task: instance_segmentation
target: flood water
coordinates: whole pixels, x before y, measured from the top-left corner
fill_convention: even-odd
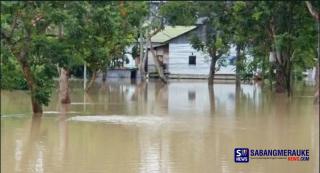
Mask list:
[[[206,81],[198,81],[171,81],[167,86],[157,82],[139,83],[133,83],[129,81],[110,81],[103,85],[98,85],[86,95],[82,90],[82,83],[76,82],[72,83],[71,94],[72,103],[68,105],[60,105],[57,100],[58,94],[55,90],[50,103],[41,119],[31,119],[30,96],[24,91],[1,91],[1,172],[6,173],[20,172],[25,173],[106,173],[151,173],[155,172],[170,173],[231,173],[235,172],[244,173],[319,173],[319,125],[318,106],[313,105],[313,87],[302,84],[295,86],[295,91],[292,98],[272,93],[269,88],[256,84],[243,84],[240,88],[236,88],[234,84],[215,84],[213,88],[209,88]],[[244,147],[251,149],[310,149],[310,161],[294,161],[271,159],[251,160],[247,163],[234,163],[234,148]]]

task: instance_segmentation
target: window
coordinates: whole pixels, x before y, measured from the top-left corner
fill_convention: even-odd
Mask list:
[[[196,56],[192,55],[190,56],[189,57],[189,65],[196,65]]]
[[[196,92],[194,91],[188,91],[188,100],[190,101],[194,101],[196,98]]]

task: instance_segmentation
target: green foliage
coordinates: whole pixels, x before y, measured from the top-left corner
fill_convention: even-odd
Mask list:
[[[83,65],[86,61],[90,71],[103,69],[110,63],[111,59],[123,57],[125,47],[131,44],[137,36],[137,32],[144,16],[147,15],[147,7],[145,2],[126,2],[122,4],[119,2],[17,2],[7,2],[1,1],[1,35],[6,39],[1,39],[1,64],[3,67],[1,70],[2,88],[14,89],[19,88],[26,89],[26,82],[22,74],[21,67],[18,62],[20,52],[24,49],[28,50],[26,59],[32,73],[31,76],[35,83],[36,92],[35,97],[42,103],[47,104],[53,85],[53,78],[57,76],[56,65],[71,70]],[[8,55],[4,54],[6,51]]]
[[[122,5],[118,2],[91,2],[77,3],[73,2],[69,7],[72,15],[74,16],[66,27],[66,39],[71,40],[74,45],[73,54],[83,58],[90,70],[94,71],[103,70],[109,66],[112,60],[121,59],[123,58],[125,49],[128,45],[132,44],[137,36],[138,26],[140,22],[140,15],[145,15],[146,11],[142,10],[138,11],[137,7],[146,8],[144,3],[138,3],[126,2]]]
[[[1,54],[1,65],[3,65],[1,79],[3,83],[0,87],[8,89],[26,89],[26,87],[31,90],[31,93],[38,103],[46,105],[48,104],[54,83],[53,78],[57,76],[56,65],[67,68],[71,68],[74,63],[77,62],[72,55],[72,46],[68,40],[59,37],[58,27],[62,25],[68,18],[66,11],[64,2],[1,2],[1,30],[1,48],[2,52],[8,52],[5,54]],[[24,71],[25,75],[23,75],[22,66],[23,63],[25,67]],[[26,75],[29,80],[27,85],[25,79]],[[23,51],[25,55],[20,55]]]
[[[137,44],[133,46],[131,52],[133,53],[131,53],[133,58],[136,59],[134,58],[138,57],[139,53],[139,45]]]
[[[11,56],[10,58],[5,55],[7,53],[3,52],[1,54],[1,70],[0,77],[1,85],[1,89],[7,89],[11,90],[14,89],[21,90],[25,90],[28,88],[27,85],[26,80],[25,80],[21,70],[20,64],[13,58]]]
[[[273,76],[272,66],[268,61],[269,52],[276,49],[282,57],[284,62],[278,63],[283,68],[290,69],[300,74],[307,69],[315,66],[316,49],[316,40],[315,23],[308,11],[304,2],[291,2],[257,1],[211,2],[196,2],[190,1],[186,2],[167,2],[161,9],[161,13],[165,16],[168,23],[172,25],[194,25],[197,17],[207,17],[206,23],[207,27],[206,42],[194,35],[190,40],[195,49],[209,53],[213,50],[217,50],[217,54],[224,55],[228,54],[229,45],[238,45],[242,51],[254,57],[253,61],[246,60],[245,56],[241,55],[242,62],[238,62],[237,67],[242,75],[251,74],[258,69],[262,69],[265,76]],[[217,64],[222,64],[223,60],[218,60]]]
[[[172,2],[168,2],[163,5],[160,9],[160,14],[166,17],[167,23],[171,24],[172,25],[193,25],[197,18],[197,6],[196,2],[188,1],[183,2],[179,1],[175,2],[174,1]]]
[[[55,86],[54,83],[53,77],[58,75],[55,69],[56,69],[54,65],[50,64],[44,64],[40,66],[33,66],[33,72],[36,77],[35,80],[37,87],[35,93],[35,98],[41,103],[45,105],[48,105],[52,91],[52,88]]]
[[[236,30],[235,33],[234,42],[250,49],[249,54],[253,56],[255,60],[246,65],[246,72],[253,65],[263,70],[265,76],[272,76],[271,63],[270,65],[267,59],[270,51],[276,51],[280,53],[279,56],[281,56],[282,62],[276,62],[275,66],[280,66],[290,71],[295,71],[294,75],[301,75],[303,71],[314,66],[315,64],[314,58],[316,57],[316,40],[315,24],[312,18],[308,13],[307,9],[304,2],[272,2],[263,1],[261,2],[247,2],[239,4],[239,2],[234,3],[233,14],[234,18],[233,26]]]
[[[190,41],[194,49],[198,50],[199,51],[205,51],[205,46],[204,42],[201,41],[200,38],[199,39],[196,35],[192,35],[190,38]]]

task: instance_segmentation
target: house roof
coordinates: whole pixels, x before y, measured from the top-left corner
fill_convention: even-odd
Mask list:
[[[198,26],[165,26],[165,28],[161,31],[152,37],[151,40],[153,42],[159,43],[163,43],[168,41],[179,36],[184,34],[196,28]]]

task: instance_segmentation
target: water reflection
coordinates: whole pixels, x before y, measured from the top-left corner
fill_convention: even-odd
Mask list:
[[[68,140],[68,135],[67,118],[67,112],[68,112],[70,108],[70,104],[60,104],[60,113],[58,116],[58,125],[59,137],[58,154],[58,160],[60,163],[59,165],[63,164],[64,159],[67,152]]]
[[[205,81],[173,81],[166,85],[155,82],[141,82],[133,83],[129,81],[120,82],[112,81],[107,81],[98,85],[89,93],[83,94],[81,83],[73,83],[71,93],[72,103],[68,105],[60,104],[57,99],[58,95],[54,95],[49,106],[45,108],[46,113],[42,119],[31,119],[29,115],[18,118],[2,118],[1,125],[1,172],[92,172],[169,172],[177,173],[200,172],[263,172],[319,172],[319,140],[318,107],[313,105],[312,95],[314,90],[310,87],[302,87],[296,92],[295,97],[289,99],[284,95],[275,95],[268,89],[262,89],[260,84],[236,86],[232,84],[217,84],[209,87]],[[234,147],[263,148],[310,148],[311,158],[309,162],[301,163],[293,163],[283,160],[255,160],[248,164],[235,164],[233,160],[233,151]],[[29,99],[24,99],[27,95],[7,92],[1,96],[9,100],[1,104],[3,114],[21,113],[28,114]],[[20,97],[23,103],[13,105],[13,97]]]
[[[31,172],[31,170],[35,172],[40,173],[44,172],[43,167],[43,152],[44,148],[40,142],[40,137],[42,132],[41,127],[41,118],[37,117],[35,117],[31,119],[31,125],[28,137],[25,141],[21,156],[21,161],[20,159],[16,160],[16,164],[18,165],[16,168],[17,173],[26,169]],[[25,167],[21,168],[20,169],[20,165],[28,165],[28,167]]]

